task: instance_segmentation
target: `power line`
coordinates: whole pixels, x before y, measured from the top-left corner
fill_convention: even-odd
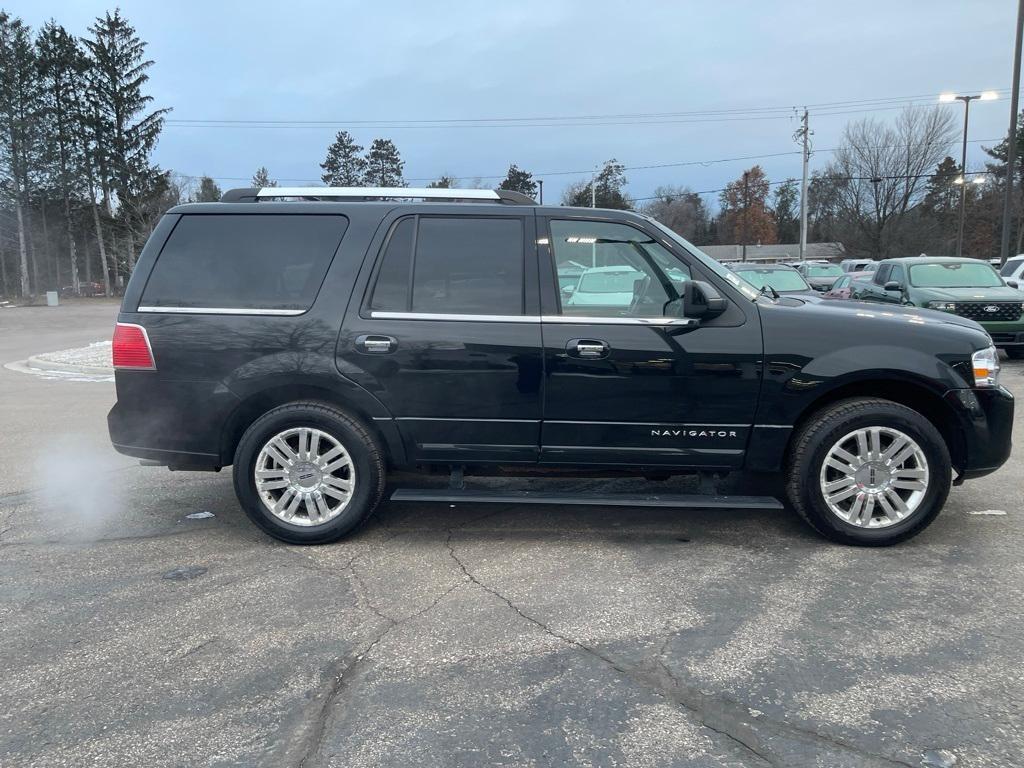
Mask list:
[[[166,118],[165,125],[177,127],[219,127],[315,128],[352,126],[385,128],[442,127],[581,127],[589,125],[604,126],[744,121],[774,119],[792,119],[792,105],[769,107],[741,107],[665,112],[613,113],[606,114],[505,117],[398,119],[335,119],[329,120],[229,118]],[[912,103],[937,103],[938,93],[810,103],[806,106],[825,116],[877,110],[900,109]],[[1010,89],[1002,88],[996,92],[1005,93]]]

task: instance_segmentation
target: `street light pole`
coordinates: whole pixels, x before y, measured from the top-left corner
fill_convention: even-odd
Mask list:
[[[974,100],[993,100],[998,98],[998,94],[993,91],[986,91],[976,95],[941,94],[939,98],[940,102],[948,103],[956,100],[964,103],[964,124],[962,140],[962,155],[960,183],[962,188],[961,193],[956,254],[958,258],[962,256],[965,223],[967,188],[966,173],[967,175],[966,162],[970,102]]]
[[[1013,64],[1010,121],[1007,143],[1007,177],[1005,183],[1000,255],[1001,264],[1005,264],[1009,254],[1014,179],[1016,162],[1018,100],[1019,96],[1022,52],[1022,38],[1024,38],[1024,0],[1020,0],[1018,8],[1014,60]]]

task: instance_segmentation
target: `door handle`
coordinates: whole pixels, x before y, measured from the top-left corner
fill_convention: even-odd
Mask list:
[[[574,339],[569,341],[566,347],[567,351],[571,356],[586,359],[600,359],[605,357],[610,353],[610,348],[607,342],[601,340],[585,339]]]
[[[380,335],[361,335],[356,340],[356,345],[357,349],[363,352],[371,354],[386,354],[395,350],[397,346],[397,341],[393,337]]]

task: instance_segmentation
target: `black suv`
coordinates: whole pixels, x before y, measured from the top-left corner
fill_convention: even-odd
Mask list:
[[[767,296],[654,220],[630,212],[542,206],[517,193],[485,190],[234,189],[219,203],[181,205],[168,212],[151,235],[127,288],[113,339],[118,400],[108,418],[116,450],[176,470],[216,470],[232,464],[237,497],[252,520],[273,536],[294,543],[331,542],[356,528],[382,499],[388,469],[448,468],[451,486],[396,489],[391,499],[725,507],[779,507],[775,498],[714,496],[713,478],[732,470],[783,472],[791,505],[822,534],[840,542],[876,545],[904,540],[926,527],[942,508],[951,483],[992,472],[1009,458],[1013,398],[998,382],[999,361],[988,335],[973,321],[936,311]],[[702,474],[701,494],[611,496],[470,490],[462,482],[463,472],[494,472]]]

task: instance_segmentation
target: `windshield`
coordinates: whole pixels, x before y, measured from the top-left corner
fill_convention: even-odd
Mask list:
[[[768,286],[779,292],[792,291],[806,291],[811,289],[800,274],[794,270],[784,269],[758,268],[760,269],[744,269],[738,270],[738,274],[750,283],[759,288]]]
[[[643,277],[643,273],[635,270],[623,270],[625,271],[594,272],[583,275],[577,290],[582,293],[633,293],[635,280]]]
[[[678,244],[700,261],[703,265],[728,282],[735,288],[752,300],[760,296],[760,291],[738,274],[721,263],[704,253],[672,230],[650,217],[643,217],[655,226],[669,238]]]
[[[989,264],[976,261],[965,261],[911,265],[909,272],[911,285],[918,287],[952,288],[997,287],[1004,285],[1003,281]]]
[[[836,265],[807,265],[807,272],[809,277],[837,277],[843,274],[841,268]]]

